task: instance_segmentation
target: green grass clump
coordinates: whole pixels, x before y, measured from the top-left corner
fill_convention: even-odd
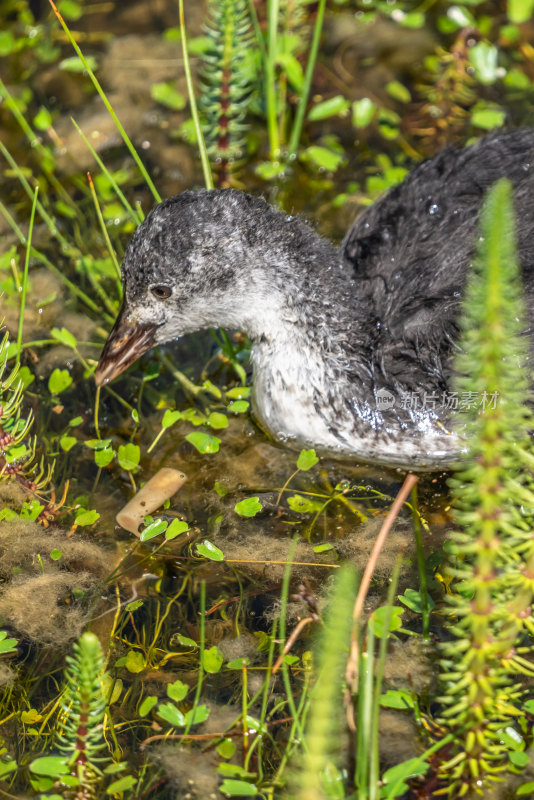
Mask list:
[[[451,484],[458,530],[452,535],[454,593],[448,596],[449,611],[457,618],[451,629],[453,638],[442,645],[443,723],[457,734],[453,757],[440,767],[450,796],[462,796],[472,790],[483,791],[489,779],[495,778],[509,766],[509,744],[502,732],[520,716],[522,692],[517,681],[517,672],[533,673],[533,665],[520,654],[532,650],[530,642],[523,637],[533,630],[530,612],[534,563],[532,470],[533,460],[530,433],[534,427],[534,416],[528,403],[531,378],[526,366],[528,342],[523,335],[525,314],[515,244],[511,186],[504,180],[490,190],[482,213],[480,247],[466,292],[461,340],[462,354],[457,358],[459,392],[476,392],[483,402],[464,412],[462,432],[468,451]]]

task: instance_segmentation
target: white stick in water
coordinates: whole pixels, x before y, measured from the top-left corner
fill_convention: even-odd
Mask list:
[[[160,507],[166,500],[171,498],[183,485],[187,479],[186,473],[170,468],[163,468],[156,473],[124,507],[116,516],[116,520],[119,525],[139,537],[139,527],[144,517]]]

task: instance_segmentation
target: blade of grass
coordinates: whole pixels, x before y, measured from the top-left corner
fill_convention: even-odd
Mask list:
[[[203,171],[205,186],[208,189],[213,189],[214,185],[208,156],[200,123],[193,84],[189,58],[183,6],[183,0],[179,0],[179,14],[181,38],[184,66],[191,112],[197,138],[197,143]]]
[[[22,338],[27,292],[29,263],[31,250],[31,245],[38,193],[38,187],[36,187],[34,193],[30,217],[27,241],[22,284],[22,289],[20,301],[20,307],[18,327],[17,338],[17,363],[20,363],[22,348]]]
[[[80,48],[76,42],[69,28],[55,4],[52,0],[48,0],[68,39],[82,63],[93,84],[115,124],[124,142],[135,161],[153,196],[158,203],[161,202],[161,198],[148,172],[116,114],[104,91]]]
[[[107,248],[114,265],[117,277],[116,283],[119,295],[119,297],[122,295],[121,270],[113,247],[109,235],[95,189],[91,175],[88,171],[87,175],[91,193],[102,233],[106,242]]]
[[[376,669],[376,674],[372,699],[372,711],[371,740],[369,748],[369,795],[368,800],[378,800],[379,785],[379,732],[380,700],[385,669],[390,626],[392,615],[392,609],[397,589],[403,555],[399,554],[396,559],[390,581],[386,603],[386,613],[384,618],[383,633],[380,641]]]
[[[314,71],[317,58],[325,11],[326,4],[326,0],[319,0],[317,14],[310,51],[306,68],[304,80],[290,137],[288,151],[288,159],[294,159],[297,154],[312,81]]]
[[[31,249],[31,256],[37,258],[52,272],[60,278],[73,294],[80,298],[89,308],[100,315],[104,314],[104,318],[111,323],[115,322],[115,317],[108,314],[104,311],[81,289],[68,278],[64,274],[61,270],[57,267],[40,251],[33,247]],[[22,245],[26,245],[27,240],[24,234],[2,202],[0,200],[0,212],[4,217]]]
[[[411,493],[412,517],[415,537],[418,569],[420,586],[422,625],[423,640],[427,642],[430,640],[430,610],[429,606],[425,565],[420,518],[418,508],[417,484],[413,486]]]
[[[137,226],[143,221],[127,200],[117,183],[107,168],[102,160],[97,153],[84,133],[72,116],[71,121],[77,131],[82,138],[85,144],[91,153],[94,159],[110,183],[117,196],[125,209],[129,214]]]
[[[62,198],[71,208],[75,208],[75,204],[69,193],[65,189],[62,184],[55,176],[53,170],[46,167],[47,159],[50,159],[50,154],[42,144],[39,137],[33,130],[20,110],[16,102],[1,79],[0,80],[0,95],[4,98],[6,106],[11,112],[28,139],[30,146],[41,156],[41,165],[47,176],[54,188]]]
[[[275,68],[277,49],[277,38],[279,7],[279,0],[269,0],[268,5],[268,25],[267,48],[267,55],[265,67],[266,89],[267,122],[270,146],[270,156],[272,161],[278,161],[280,154],[280,145],[278,127],[276,101]]]

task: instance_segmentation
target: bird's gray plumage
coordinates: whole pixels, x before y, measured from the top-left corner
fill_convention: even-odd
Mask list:
[[[337,249],[299,218],[288,217],[262,200],[235,190],[185,192],[156,206],[135,233],[127,249],[122,267],[125,293],[123,320],[147,330],[155,327],[151,343],[161,343],[199,329],[219,326],[246,331],[252,340],[255,412],[261,423],[277,437],[364,460],[428,469],[450,462],[461,446],[449,426],[449,411],[440,404],[413,408],[405,399],[415,395],[442,398],[450,389],[452,351],[457,334],[457,311],[478,234],[478,217],[485,192],[498,178],[507,177],[514,183],[519,252],[530,314],[534,307],[534,131],[522,130],[491,136],[463,150],[448,148],[415,169],[403,183],[361,214]],[[157,300],[150,290],[162,284],[173,290],[169,299]]]

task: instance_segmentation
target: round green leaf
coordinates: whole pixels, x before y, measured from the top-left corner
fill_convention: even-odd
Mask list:
[[[75,437],[65,435],[60,438],[60,445],[63,450],[67,452],[76,444],[77,440]]]
[[[170,699],[176,701],[174,702],[179,702],[185,698],[189,690],[189,686],[178,679],[174,682],[167,685],[167,694]]]
[[[175,88],[174,81],[166,82],[153,84],[151,87],[151,94],[152,98],[161,104],[173,110],[181,110],[185,108],[187,102],[185,96]]]
[[[224,555],[222,551],[208,540],[204,540],[204,542],[196,545],[196,553],[202,556],[211,560],[219,562],[224,560]]]
[[[171,540],[175,538],[189,529],[188,523],[182,520],[174,519],[169,525],[165,533],[165,537],[167,540]]]
[[[262,510],[263,507],[257,496],[254,497],[246,498],[235,504],[234,509],[237,514],[244,517],[253,517]]]
[[[94,510],[79,509],[76,514],[75,523],[79,526],[88,526],[94,524],[100,517],[100,513]]]
[[[219,672],[224,661],[223,656],[215,645],[204,651],[202,655],[202,662],[205,671],[211,674],[215,674]]]
[[[208,425],[214,429],[223,429],[228,427],[228,419],[225,414],[218,412],[211,412],[208,418]]]
[[[157,712],[158,716],[174,727],[181,727],[185,726],[186,722],[185,716],[183,714],[173,703],[167,702],[165,703],[160,703]]]
[[[304,450],[301,451],[297,460],[297,467],[299,470],[306,471],[312,468],[319,460],[314,449]]]
[[[254,784],[249,783],[245,781],[234,779],[224,779],[219,788],[220,792],[230,797],[255,797],[258,793],[258,791]]]
[[[138,466],[140,459],[140,447],[132,443],[127,443],[129,444],[119,446],[118,451],[118,460],[121,467],[128,471],[132,471]]]
[[[170,427],[176,423],[182,416],[181,411],[175,410],[167,409],[164,414],[162,420],[162,428],[166,429]]]
[[[48,756],[35,759],[30,764],[30,771],[39,775],[53,777],[66,774],[70,769],[66,762],[66,758],[58,756]]]
[[[350,102],[341,95],[339,95],[321,102],[312,107],[308,115],[308,119],[311,121],[317,121],[326,119],[338,115],[343,114],[350,106]]]
[[[188,434],[185,438],[190,443],[201,453],[208,454],[219,452],[220,439],[210,434],[199,431],[195,431]]]
[[[145,717],[152,709],[158,702],[158,697],[149,695],[145,697],[140,706],[138,713],[140,717]]]
[[[151,523],[141,532],[140,537],[140,541],[145,542],[159,535],[167,530],[168,523],[164,520],[157,518]]]
[[[72,378],[67,370],[56,368],[51,374],[48,381],[48,388],[51,394],[59,394],[72,384]]]

